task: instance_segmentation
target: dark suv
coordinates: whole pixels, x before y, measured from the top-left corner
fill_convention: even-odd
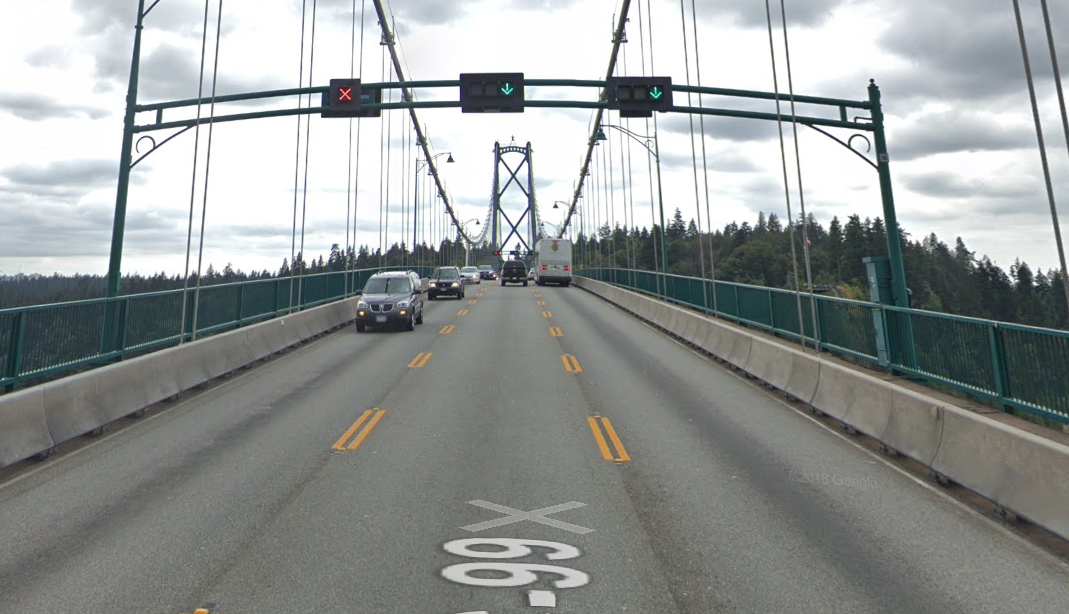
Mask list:
[[[512,260],[503,262],[500,277],[502,287],[509,283],[521,283],[526,287],[528,284],[528,273],[526,265],[523,261],[515,260]]]
[[[357,332],[364,332],[367,326],[382,326],[400,324],[410,331],[414,330],[416,324],[423,324],[423,305],[421,281],[416,273],[410,272],[384,272],[373,275],[368,281],[359,300],[357,308],[356,328]]]
[[[445,295],[455,296],[459,299],[463,299],[465,295],[464,290],[464,283],[459,268],[454,266],[437,267],[429,278],[428,294],[429,300],[435,300],[438,296]]]

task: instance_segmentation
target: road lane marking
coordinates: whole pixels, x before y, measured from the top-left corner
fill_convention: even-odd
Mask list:
[[[470,305],[472,305],[476,304],[477,300],[478,299],[472,299],[468,301],[469,306]]]
[[[542,313],[544,318],[550,318],[553,316],[552,315],[550,311],[543,311]]]
[[[528,593],[529,605],[533,607],[556,607],[556,596],[552,591],[538,590],[529,590]]]
[[[545,306],[546,305],[545,301],[540,301],[537,303],[541,306]]]
[[[566,372],[571,373],[581,373],[582,371],[576,358],[570,354],[561,355],[561,360]]]
[[[607,461],[624,462],[630,462],[631,458],[626,451],[620,439],[608,419],[601,416],[588,417],[587,421],[603,459]],[[605,430],[616,451],[615,458],[610,451],[604,437],[601,432],[601,427]]]
[[[457,315],[462,317],[467,315],[469,311],[467,310],[469,309],[463,309],[459,311],[458,311]]]
[[[331,448],[337,451],[343,451],[345,443],[372,413],[373,410],[368,409],[358,419]]]
[[[443,335],[448,335],[455,330],[455,325],[446,325],[440,330],[440,334]]]
[[[545,518],[546,515],[585,506],[586,504],[573,501],[527,512],[482,500],[474,500],[466,503],[501,513],[508,514],[508,516],[463,527],[460,529],[472,532],[477,532],[526,520],[572,532],[583,534],[595,531],[595,530],[553,519]]]
[[[362,442],[378,422],[384,415],[384,411],[380,409],[376,408],[377,412],[374,416],[348,447],[347,449],[351,451],[357,449]]]
[[[433,354],[432,352],[421,352],[408,364],[408,368],[412,368],[416,369],[423,368],[429,360]]]
[[[604,460],[612,462],[613,458],[603,435],[602,434],[595,417],[588,417],[588,424],[592,432],[600,452]]]
[[[631,459],[624,448],[622,443],[607,417],[601,417],[605,429],[616,450],[617,454],[616,462],[629,462]]]
[[[563,333],[559,327],[549,327],[549,334],[553,337],[563,337]]]

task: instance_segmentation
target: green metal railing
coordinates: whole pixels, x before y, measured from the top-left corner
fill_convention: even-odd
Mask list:
[[[183,289],[143,294],[0,310],[0,392],[9,392],[34,381],[95,367],[178,344],[181,331]],[[293,310],[306,309],[344,298],[348,286],[350,295],[357,294],[375,272],[399,267],[306,275],[301,280],[285,278],[256,280],[200,287],[196,323],[198,337],[234,329],[289,313],[292,293]],[[116,302],[119,321],[115,345],[103,344],[105,306]],[[194,289],[185,291],[186,309],[185,339],[192,338]],[[434,267],[406,267],[426,278]],[[114,352],[101,353],[101,347],[116,347]]]
[[[821,351],[851,357],[934,383],[962,391],[1005,410],[1018,410],[1063,423],[1069,423],[1069,331],[1046,329],[825,296],[815,296],[816,324],[819,335],[814,335],[810,295],[802,293],[802,326],[798,321],[798,303],[796,293],[792,291],[636,270],[596,268],[577,271],[576,275],[625,287],[782,337],[798,340],[803,337],[814,347],[818,336]],[[912,367],[907,357],[916,357]],[[904,331],[912,331],[912,340]]]

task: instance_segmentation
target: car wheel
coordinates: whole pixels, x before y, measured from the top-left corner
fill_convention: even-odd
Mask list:
[[[414,317],[410,317],[406,323],[405,326],[405,330],[408,331],[414,331],[415,329],[415,324]]]
[[[506,286],[506,282],[503,280],[502,279],[500,283],[502,287]]]
[[[436,295],[430,294],[428,294],[428,299],[432,301],[436,299]]]
[[[524,281],[523,284],[524,287],[527,287],[528,286],[528,282],[526,281]]]
[[[359,324],[356,324],[356,331],[359,333],[364,333],[366,329],[366,325],[357,323]]]
[[[415,319],[415,323],[418,325],[422,325],[423,323],[423,314],[422,309],[419,314]]]

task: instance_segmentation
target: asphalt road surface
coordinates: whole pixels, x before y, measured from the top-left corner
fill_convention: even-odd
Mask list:
[[[984,613],[1069,611],[1069,572],[1065,565],[716,365],[579,288],[502,287],[488,282],[468,288],[466,299],[428,302],[424,325],[413,332],[339,331],[0,486],[0,613],[179,614],[212,603],[221,614],[314,613],[435,614],[574,613]]]

